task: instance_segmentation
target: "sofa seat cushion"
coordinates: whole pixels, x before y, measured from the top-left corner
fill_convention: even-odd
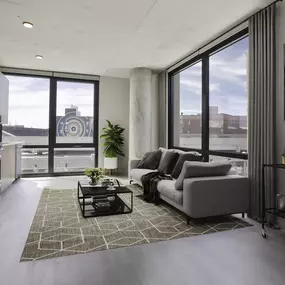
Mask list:
[[[130,171],[130,177],[136,181],[141,182],[141,180],[142,176],[151,172],[154,172],[158,170],[145,169],[141,169],[135,168]]]
[[[176,204],[183,205],[183,192],[178,190],[176,190],[174,185],[176,180],[162,180],[158,182],[157,189],[160,193],[169,199],[175,202]]]

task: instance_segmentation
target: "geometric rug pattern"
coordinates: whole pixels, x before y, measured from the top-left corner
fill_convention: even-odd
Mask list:
[[[138,185],[129,185],[128,188],[134,192],[134,205],[133,212],[129,214],[84,219],[81,214],[77,199],[77,189],[66,190],[44,189],[39,202],[22,255],[21,261],[28,261],[52,258],[84,253],[110,249],[150,243],[206,234],[252,226],[250,224],[241,219],[231,216],[200,220],[187,225],[184,214],[165,203],[158,205],[147,203],[142,199],[142,188]]]

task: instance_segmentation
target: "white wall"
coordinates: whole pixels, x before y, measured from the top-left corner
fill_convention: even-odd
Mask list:
[[[180,146],[180,130],[181,132],[180,125],[180,114],[181,110],[180,105],[180,73],[177,73],[173,78],[173,93],[177,96],[174,96],[173,105],[174,110],[173,113],[173,145],[176,146]]]
[[[9,92],[9,82],[7,78],[0,72],[0,115],[2,118],[2,123],[8,123],[8,110]]]
[[[118,124],[125,129],[124,135],[125,139],[124,153],[127,156],[123,158],[119,157],[118,173],[122,174],[127,175],[128,171],[129,135],[129,79],[125,79],[109,77],[100,76],[99,99],[99,137],[102,131],[102,128],[106,126],[106,120],[108,119],[113,123]],[[103,153],[102,140],[99,139],[99,157],[98,161],[99,167],[104,167],[103,163],[104,159]]]

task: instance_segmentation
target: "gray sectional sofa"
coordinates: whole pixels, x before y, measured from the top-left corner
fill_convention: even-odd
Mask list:
[[[176,180],[163,180],[158,183],[157,189],[160,194],[160,198],[186,214],[189,222],[189,218],[201,218],[205,217],[241,213],[245,213],[248,211],[249,203],[249,181],[247,177],[237,175],[232,169],[227,175],[221,176],[195,177],[187,178],[183,180],[183,189],[178,191],[175,187]],[[130,177],[131,181],[141,184],[141,178],[143,175],[157,170],[141,169],[136,168],[140,161],[141,160],[130,160]],[[173,151],[182,152],[179,150],[171,150]]]

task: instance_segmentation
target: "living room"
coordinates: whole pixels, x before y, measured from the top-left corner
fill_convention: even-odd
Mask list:
[[[232,284],[284,284],[285,238],[284,228],[285,202],[283,170],[285,165],[284,102],[285,7],[283,1],[253,0],[204,2],[179,0],[175,2],[167,0],[124,1],[41,1],[0,1],[0,139],[0,268],[1,284]]]

